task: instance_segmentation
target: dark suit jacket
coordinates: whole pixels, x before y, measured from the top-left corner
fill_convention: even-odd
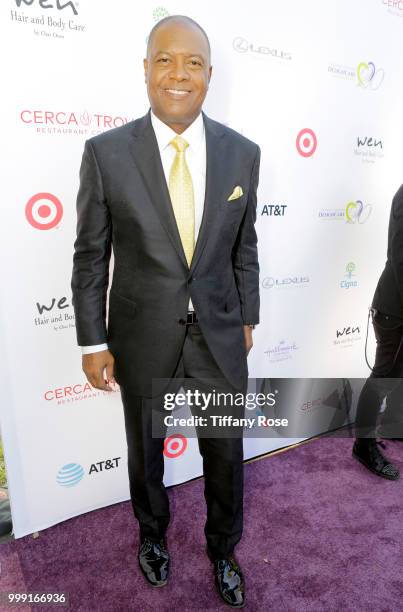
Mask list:
[[[72,280],[72,286],[78,345],[92,345],[107,342],[115,360],[117,383],[130,386],[137,395],[151,396],[151,378],[168,378],[172,376],[181,352],[186,328],[184,324],[190,295],[199,319],[201,329],[211,352],[227,380],[238,388],[244,388],[247,378],[247,364],[242,325],[259,323],[259,270],[255,227],[256,213],[256,194],[259,172],[260,148],[242,135],[204,116],[207,153],[206,192],[203,218],[190,270],[187,264],[175,220],[154,132],[149,113],[140,119],[86,141],[80,173],[80,187],[77,200],[78,219]],[[106,303],[110,254],[113,247],[114,271],[110,290],[108,326],[106,326]],[[238,184],[243,190],[243,196],[233,201],[226,201]]]
[[[394,315],[403,319],[403,184],[395,195],[392,204],[389,223],[387,259],[384,270],[378,282],[373,301],[373,307],[386,314]]]

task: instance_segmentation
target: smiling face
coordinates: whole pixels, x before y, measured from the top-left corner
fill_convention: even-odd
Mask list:
[[[145,77],[149,99],[152,110],[157,117],[178,133],[182,133],[194,120],[199,114],[207,92],[211,74],[209,45],[202,31],[190,22],[180,20],[167,22],[155,30],[150,41],[147,57],[144,61]]]

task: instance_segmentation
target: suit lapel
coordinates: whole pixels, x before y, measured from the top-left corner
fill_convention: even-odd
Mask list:
[[[156,138],[152,127],[150,112],[137,122],[133,131],[133,137],[130,145],[131,153],[145,185],[151,201],[157,212],[161,222],[181,260],[184,265],[188,267],[177,226],[163,169]]]
[[[204,207],[202,219],[193,257],[190,268],[191,273],[194,270],[206,245],[209,236],[212,230],[219,209],[220,195],[220,186],[222,183],[225,161],[225,155],[224,150],[225,144],[224,131],[221,125],[211,120],[203,113],[206,141],[206,183]]]

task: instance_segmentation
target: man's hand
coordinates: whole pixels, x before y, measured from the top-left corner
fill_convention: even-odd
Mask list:
[[[244,325],[244,334],[246,351],[247,355],[248,355],[253,345],[253,339],[252,334],[253,330],[250,326],[246,325]]]
[[[114,374],[114,358],[109,350],[106,350],[82,355],[82,368],[86,376],[88,381],[93,387],[101,390],[110,392],[113,389],[108,385],[111,383],[115,383]],[[104,372],[105,370],[106,381],[104,377]]]

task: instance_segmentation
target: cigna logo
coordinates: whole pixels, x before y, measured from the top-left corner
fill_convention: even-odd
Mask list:
[[[349,262],[346,266],[345,271],[346,269],[346,273],[344,278],[340,283],[340,288],[345,289],[355,288],[358,287],[358,281],[352,278],[355,277],[356,266],[354,262]]]
[[[57,226],[61,220],[63,215],[63,208],[59,199],[53,194],[46,192],[41,192],[32,196],[28,201],[25,208],[25,216],[30,225],[36,229],[43,230],[48,230]]]
[[[15,0],[15,4],[19,7],[24,6],[30,6],[32,5],[37,6],[43,9],[52,9],[63,10],[68,8],[72,11],[74,15],[78,15],[77,7],[76,3],[71,0],[64,2],[60,0],[53,0],[55,1],[47,0]]]
[[[368,88],[372,90],[377,90],[382,84],[385,76],[384,69],[377,69],[373,62],[360,62],[357,68],[357,72],[358,86],[362,88]]]
[[[345,213],[346,223],[353,224],[357,223],[361,224],[365,223],[368,219],[372,211],[372,207],[370,204],[364,205],[362,201],[358,200],[349,202],[346,206]]]

